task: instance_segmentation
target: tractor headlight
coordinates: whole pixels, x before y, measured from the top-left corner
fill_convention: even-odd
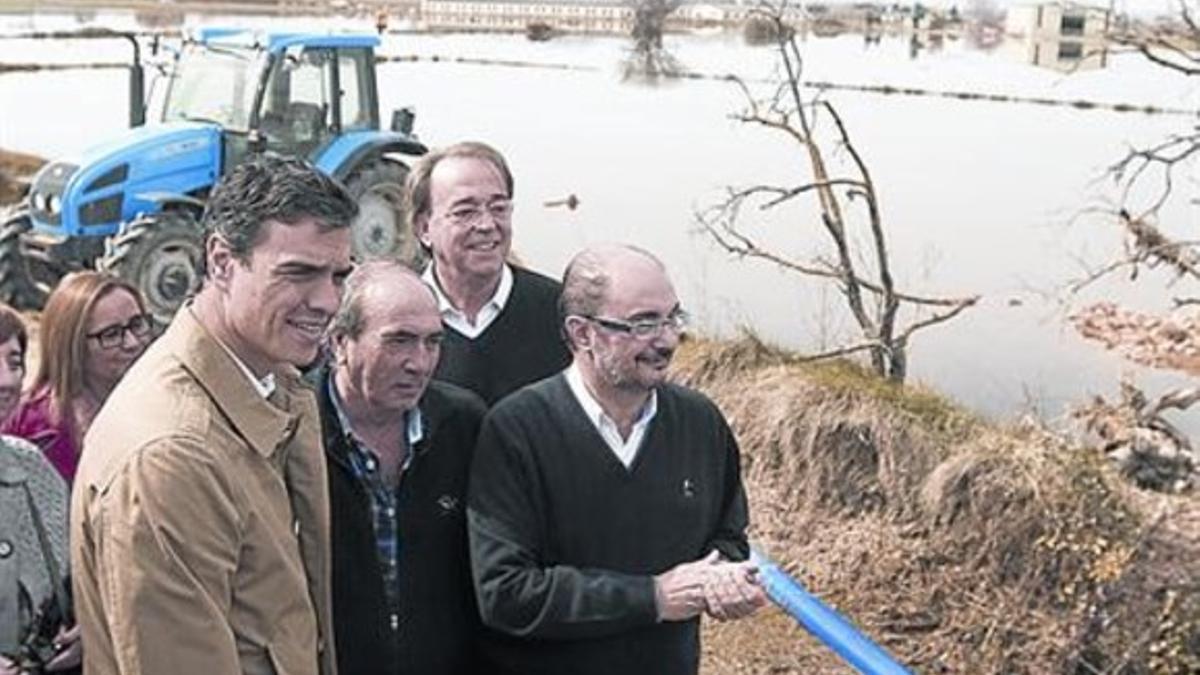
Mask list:
[[[46,201],[47,203],[47,210],[50,214],[55,215],[59,213],[61,206],[61,198],[56,195],[50,195]]]

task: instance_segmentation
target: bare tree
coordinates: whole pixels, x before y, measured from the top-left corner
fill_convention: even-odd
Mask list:
[[[782,9],[765,7],[757,12],[760,20],[772,23],[782,70],[782,80],[767,99],[757,98],[743,80],[733,78],[746,98],[747,108],[734,118],[782,136],[794,145],[812,172],[805,182],[793,185],[758,185],[728,189],[725,199],[695,215],[700,225],[722,248],[738,256],[762,260],[807,277],[823,278],[836,285],[860,332],[860,340],[808,357],[816,360],[866,351],[876,374],[899,383],[906,378],[908,346],[916,331],[947,321],[976,303],[979,297],[934,297],[903,292],[895,286],[877,191],[865,160],[853,143],[842,119],[831,102],[805,96],[801,78],[803,60],[793,31],[784,23]],[[819,222],[832,249],[830,253],[809,258],[794,257],[760,245],[746,222],[746,209],[769,211],[815,195]],[[859,202],[864,206],[869,243],[860,245],[852,230],[850,202]],[[826,157],[827,145],[848,153],[852,169],[845,175],[834,174]],[[831,141],[818,136],[818,122],[831,121],[837,134]],[[902,305],[910,305],[918,310],[906,325],[898,319]],[[798,228],[808,226],[807,217],[796,215]]]
[[[1160,314],[1133,311],[1107,302],[1091,304],[1071,316],[1079,334],[1140,365],[1200,376],[1200,319],[1193,306],[1200,303],[1200,240],[1175,236],[1179,228],[1162,219],[1164,208],[1172,199],[1194,199],[1194,190],[1178,195],[1179,179],[1189,180],[1186,169],[1200,159],[1200,126],[1193,126],[1146,147],[1134,147],[1109,167],[1108,174],[1119,191],[1119,203],[1105,211],[1125,234],[1124,252],[1069,285],[1070,292],[1077,293],[1096,282],[1116,274],[1126,274],[1131,281],[1143,278],[1142,269],[1162,272],[1164,294],[1170,298],[1171,311]],[[1111,403],[1099,397],[1076,412],[1087,428],[1100,436],[1109,455],[1142,485],[1167,490],[1187,489],[1200,483],[1200,459],[1186,437],[1162,415],[1168,410],[1183,410],[1200,401],[1195,388],[1175,389],[1152,399],[1127,379],[1122,384],[1120,400]],[[1119,22],[1111,31],[1108,39],[1122,50],[1136,52],[1147,60],[1186,79],[1200,76],[1200,28],[1195,19],[1196,8],[1180,0],[1175,21],[1154,24]]]

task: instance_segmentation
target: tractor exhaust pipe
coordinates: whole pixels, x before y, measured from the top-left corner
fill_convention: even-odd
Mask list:
[[[144,69],[141,62],[140,49],[136,36],[130,33],[125,33],[121,36],[129,40],[133,48],[133,60],[129,72],[129,122],[131,128],[142,126],[146,120],[146,109],[144,87]]]

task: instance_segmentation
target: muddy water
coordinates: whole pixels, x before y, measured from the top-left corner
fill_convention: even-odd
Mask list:
[[[729,120],[743,100],[731,84],[706,78],[655,86],[622,82],[619,67],[627,45],[619,38],[573,37],[534,44],[518,36],[391,35],[381,53],[418,56],[420,60],[380,66],[383,109],[415,105],[420,136],[434,145],[471,137],[488,140],[508,153],[517,175],[516,245],[526,261],[557,275],[575,250],[591,241],[632,241],[660,253],[672,270],[681,296],[707,331],[726,334],[748,324],[768,339],[803,349],[821,349],[854,332],[835,292],[760,263],[732,260],[696,231],[692,213],[719,198],[723,186],[762,183],[793,185],[805,180],[805,164],[786,139]],[[912,293],[982,294],[982,304],[951,324],[931,329],[915,341],[911,375],[988,414],[1005,417],[1032,407],[1050,418],[1092,393],[1112,394],[1122,363],[1077,338],[1063,323],[1058,291],[1088,264],[1098,265],[1121,244],[1116,226],[1084,210],[1116,197],[1102,172],[1128,148],[1190,129],[1187,117],[839,92],[829,92],[877,180],[898,281]],[[1014,47],[980,52],[959,41],[915,52],[905,38],[866,46],[860,36],[805,41],[806,78],[853,84],[875,84],[1196,109],[1195,85],[1127,56],[1112,56],[1106,68],[1066,74],[1021,63]],[[0,147],[52,156],[68,155],[120,129],[125,121],[125,77],[118,69],[0,75]],[[672,36],[667,45],[685,66],[696,71],[759,78],[773,74],[771,50],[745,46],[737,36]],[[762,241],[798,258],[825,252],[812,203],[800,202],[772,213],[754,214]],[[116,41],[2,41],[0,62],[122,61],[129,48]],[[1081,299],[1117,298],[1152,309],[1165,305],[1160,282],[1143,287],[1116,283],[1093,286]],[[0,31],[48,29],[73,24],[73,17],[0,17]],[[1196,211],[1178,200],[1164,212],[1180,233],[1200,224]],[[524,68],[448,62],[446,56],[553,64],[572,68]],[[1155,388],[1175,382],[1169,375],[1139,371],[1139,380]],[[545,205],[572,194],[580,199],[577,211]],[[129,24],[130,16],[100,14],[97,21]],[[241,19],[252,23],[280,25],[278,20]],[[313,20],[289,25],[328,25]]]

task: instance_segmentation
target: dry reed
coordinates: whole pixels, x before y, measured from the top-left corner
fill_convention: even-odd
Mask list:
[[[752,512],[752,538],[815,593],[840,610],[915,671],[937,673],[1200,673],[1200,498],[1151,496],[1127,485],[1093,449],[1075,447],[1040,429],[1003,429],[979,420],[930,392],[886,384],[850,363],[807,364],[750,336],[731,342],[688,341],[676,356],[675,379],[705,391],[722,407],[739,436]],[[846,667],[775,609],[738,624],[706,623],[703,673],[847,673]]]

